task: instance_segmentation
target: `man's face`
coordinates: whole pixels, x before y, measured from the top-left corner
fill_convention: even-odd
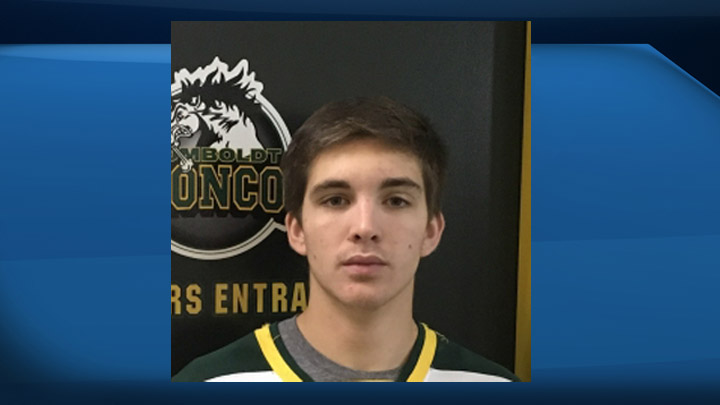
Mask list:
[[[390,149],[373,140],[358,140],[333,147],[319,154],[309,167],[308,180],[302,208],[302,223],[288,213],[286,223],[290,244],[299,254],[308,256],[310,268],[311,295],[320,294],[322,299],[336,301],[353,308],[377,309],[396,299],[407,300],[408,305],[412,303],[413,282],[419,259],[431,253],[439,242],[445,222],[441,214],[428,218],[420,161],[410,154]]]

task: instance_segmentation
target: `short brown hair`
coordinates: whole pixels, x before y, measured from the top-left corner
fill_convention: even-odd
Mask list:
[[[390,147],[416,156],[420,160],[429,216],[435,215],[441,211],[441,197],[446,168],[446,150],[443,143],[425,117],[406,106],[386,97],[366,98],[362,97],[333,102],[326,104],[314,112],[294,134],[288,149],[282,158],[281,167],[283,173],[285,204],[286,210],[300,220],[303,201],[307,185],[309,167],[317,156],[327,148],[354,140],[367,138],[377,140]]]

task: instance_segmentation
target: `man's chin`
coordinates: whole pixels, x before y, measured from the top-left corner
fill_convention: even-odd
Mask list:
[[[375,298],[367,297],[360,298],[356,298],[345,300],[344,301],[345,306],[350,310],[355,310],[362,311],[371,312],[379,310],[383,307],[384,302]]]
[[[357,288],[352,291],[347,292],[341,297],[339,297],[340,301],[348,308],[354,308],[360,310],[371,311],[380,309],[391,299],[381,292],[371,288]]]
[[[407,297],[412,300],[412,290],[401,289],[397,291],[387,288],[388,286],[381,283],[375,282],[344,280],[343,284],[336,284],[331,288],[327,288],[318,282],[318,287],[322,290],[322,294],[339,304],[344,308],[348,310],[373,311],[382,309],[395,300]],[[404,294],[407,290],[411,294]],[[311,295],[314,288],[311,287]]]

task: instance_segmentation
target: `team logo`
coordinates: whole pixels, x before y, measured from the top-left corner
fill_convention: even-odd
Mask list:
[[[216,57],[210,64],[191,72],[184,68],[175,72],[171,90],[171,247],[174,252],[198,259],[213,260],[234,256],[253,248],[276,229],[285,231],[281,212],[284,205],[282,190],[282,175],[278,163],[290,140],[289,132],[278,112],[262,95],[263,86],[249,69],[248,60],[241,60],[233,69]]]

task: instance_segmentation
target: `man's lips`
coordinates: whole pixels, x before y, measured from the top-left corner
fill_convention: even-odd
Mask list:
[[[383,273],[388,263],[378,256],[372,255],[355,255],[341,262],[343,268],[351,278],[357,281],[366,281],[371,280]]]
[[[382,266],[388,263],[376,255],[354,255],[347,259],[341,263],[345,266]]]

